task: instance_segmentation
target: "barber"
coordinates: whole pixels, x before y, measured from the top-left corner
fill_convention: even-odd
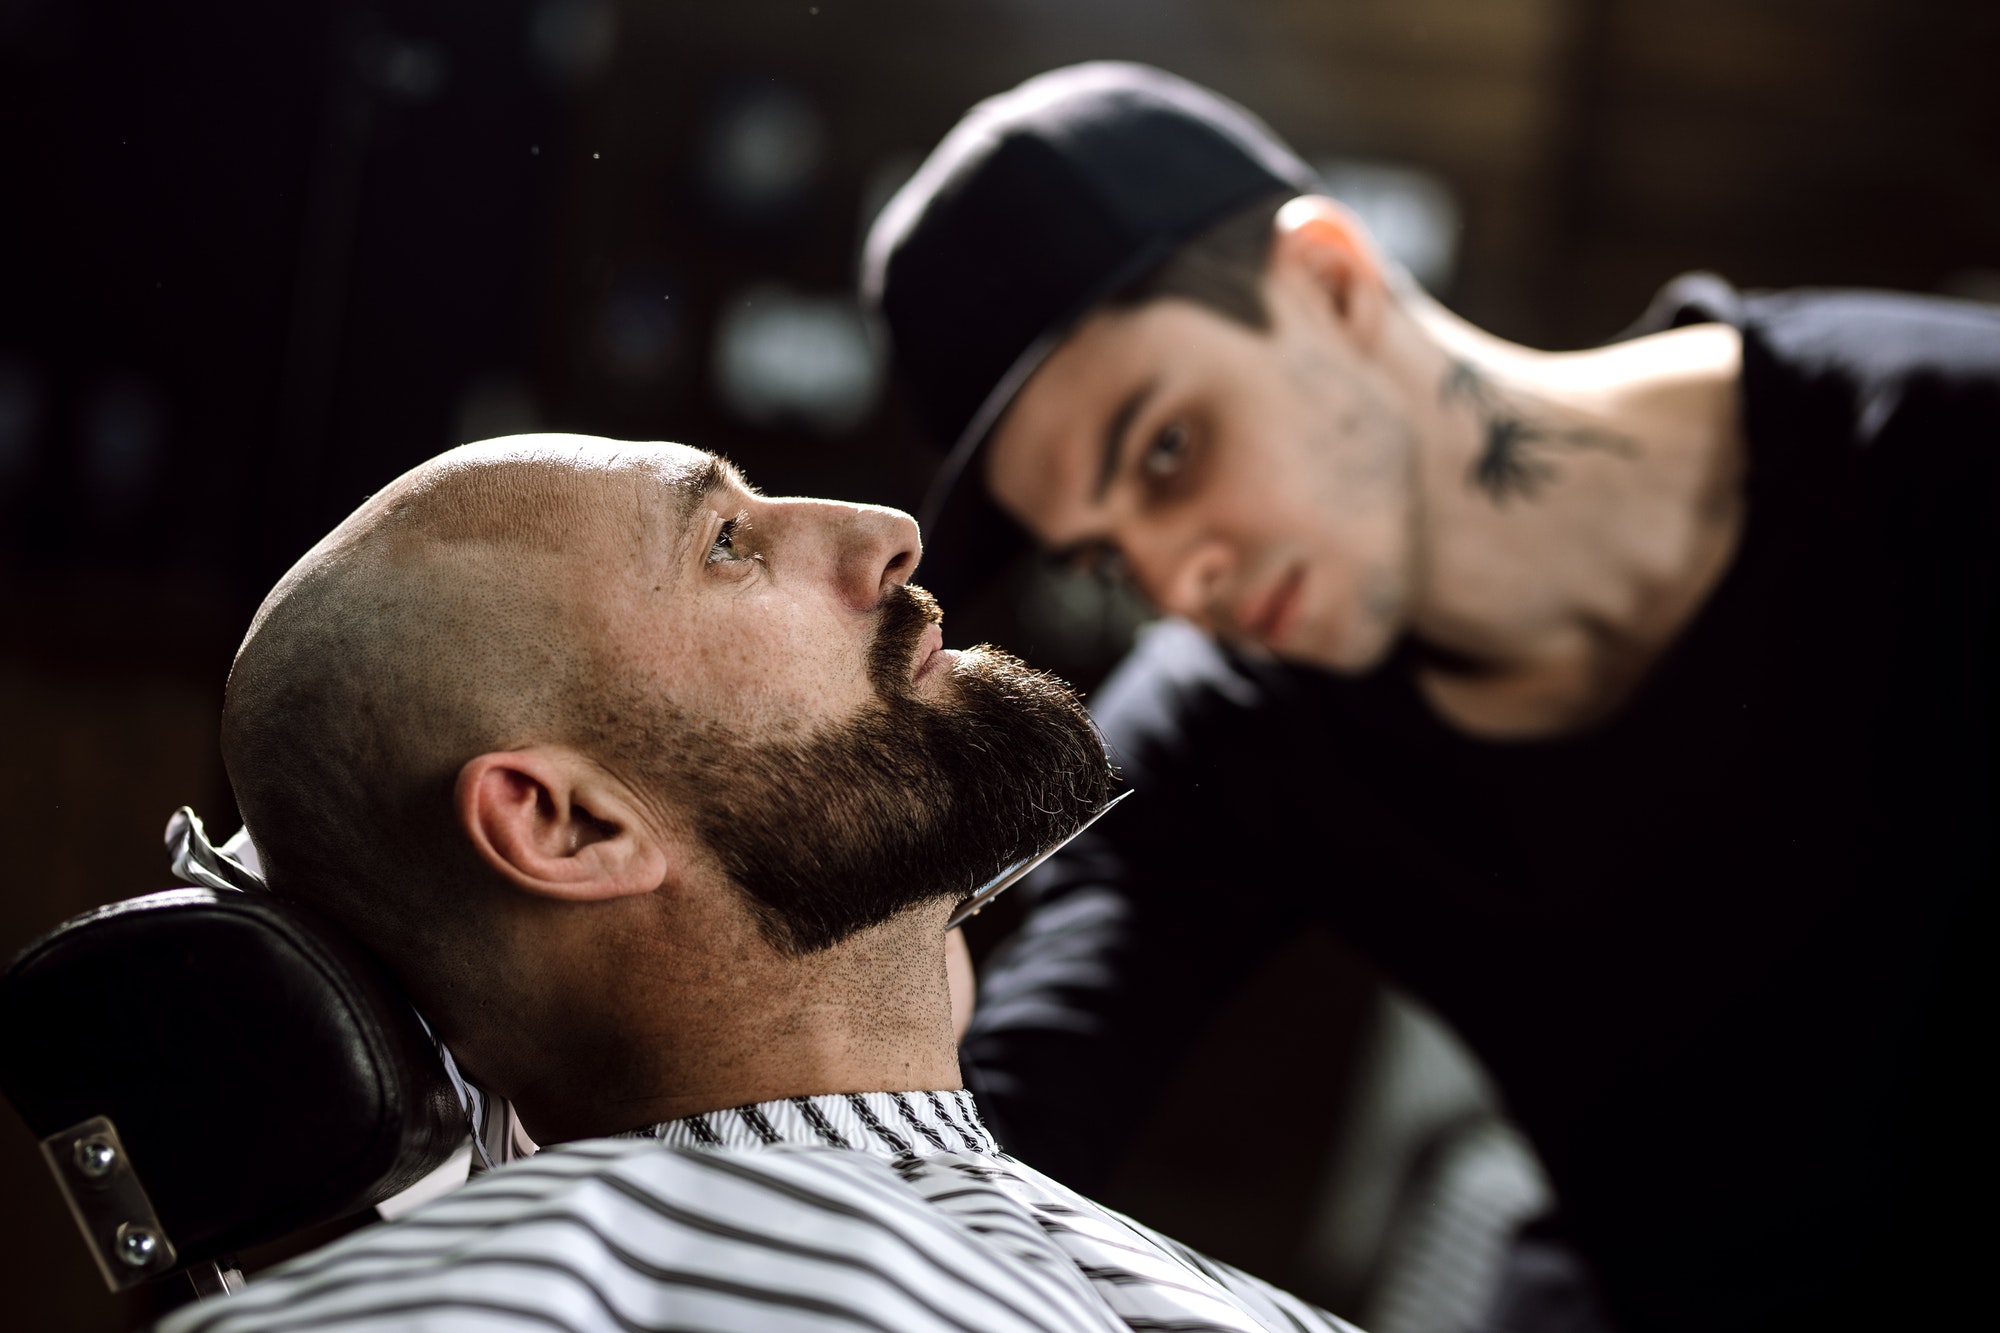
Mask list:
[[[1067,564],[1126,579],[1165,614],[1099,694],[1094,710],[1139,797],[1044,874],[1022,932],[990,965],[966,1051],[1006,1141],[1018,1155],[1088,1191],[1136,1132],[1131,1090],[1160,1090],[1190,1039],[1264,956],[1310,921],[1328,923],[1451,1022],[1489,1066],[1553,1176],[1563,1233],[1593,1268],[1604,1307],[1561,1326],[1715,1330],[1919,1326],[1968,1302],[1985,1192],[1965,1179],[1989,1155],[1973,1097],[1988,993],[1973,957],[1994,879],[1994,458],[2000,447],[2000,312],[1967,304],[1858,292],[1741,293],[1708,276],[1671,283],[1625,340],[1585,352],[1540,353],[1482,332],[1425,297],[1270,131],[1241,108],[1158,70],[1103,63],[1050,72],[972,109],[887,208],[868,239],[863,287],[890,329],[898,374],[944,460],[928,512],[933,565],[976,567],[1012,553],[988,502]],[[1578,1293],[1536,1278],[1536,1250],[1517,1249],[1494,1326],[1529,1327]]]

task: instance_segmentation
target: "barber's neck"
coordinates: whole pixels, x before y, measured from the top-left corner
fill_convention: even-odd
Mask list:
[[[782,1098],[832,1093],[957,1088],[960,1084],[946,967],[946,902],[913,909],[818,952],[794,956],[769,945],[731,894],[730,901],[688,914],[709,919],[678,921],[667,945],[641,945],[587,982],[592,1001],[556,998],[548,1011],[573,1013],[578,1029],[564,1036],[560,1019],[540,1051],[521,1050],[508,1057],[512,1098],[528,1132],[542,1144],[631,1130],[700,1113]]]
[[[1419,564],[1409,623],[1413,635],[1467,668],[1429,673],[1424,687],[1440,711],[1469,730],[1500,736],[1552,734],[1587,722],[1616,705],[1712,590],[1733,555],[1742,523],[1740,434],[1736,416],[1740,345],[1734,330],[1711,324],[1581,352],[1543,353],[1498,340],[1420,297],[1408,307],[1396,359],[1418,444]]]

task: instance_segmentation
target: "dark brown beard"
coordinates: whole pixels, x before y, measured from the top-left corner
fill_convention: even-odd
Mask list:
[[[884,601],[869,664],[879,702],[855,718],[796,741],[740,741],[709,733],[686,759],[695,770],[684,794],[693,806],[698,830],[727,872],[758,906],[771,940],[798,953],[820,950],[925,901],[962,898],[1010,864],[1069,834],[1108,799],[1114,780],[1097,733],[1078,697],[1063,682],[987,645],[960,653],[944,697],[935,702],[917,695],[908,678],[926,626],[940,617],[927,591],[898,586]]]

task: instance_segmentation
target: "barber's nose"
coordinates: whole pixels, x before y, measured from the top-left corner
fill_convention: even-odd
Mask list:
[[[1141,589],[1161,611],[1187,618],[1205,626],[1213,626],[1220,612],[1219,594],[1234,559],[1228,544],[1212,538],[1197,537],[1151,553],[1136,553],[1135,570]]]
[[[842,600],[859,611],[876,608],[888,585],[908,582],[921,559],[922,545],[918,525],[908,513],[888,507],[820,501],[814,503],[827,530],[831,573]]]

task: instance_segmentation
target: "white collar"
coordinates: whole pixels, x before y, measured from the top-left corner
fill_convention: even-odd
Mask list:
[[[852,1150],[890,1158],[941,1153],[980,1156],[998,1156],[1001,1150],[981,1121],[969,1091],[953,1090],[827,1094],[781,1099],[689,1116],[627,1133],[618,1137],[653,1138],[672,1147],[716,1149],[756,1149],[785,1145],[805,1145]]]

